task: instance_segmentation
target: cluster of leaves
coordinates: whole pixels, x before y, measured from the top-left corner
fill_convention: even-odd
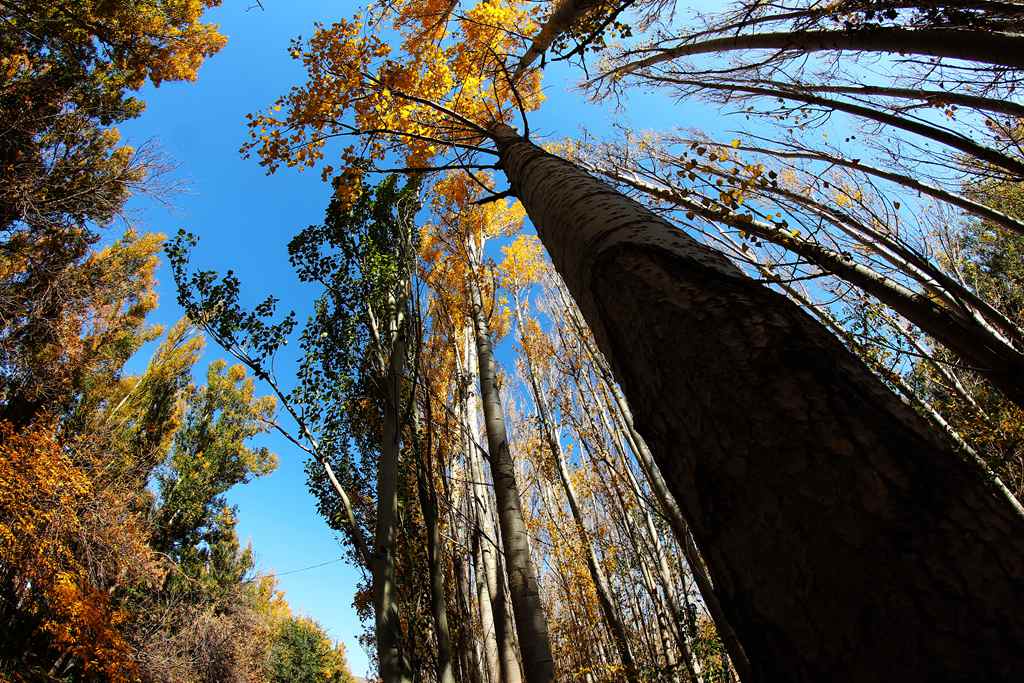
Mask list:
[[[338,470],[352,472],[357,490],[373,485],[379,448],[382,410],[380,405],[387,395],[386,378],[389,357],[400,336],[406,335],[409,323],[409,287],[417,240],[412,223],[419,208],[418,181],[400,188],[397,176],[389,177],[376,187],[363,192],[352,206],[336,197],[328,208],[324,223],[301,230],[289,244],[290,260],[300,279],[324,288],[302,335],[301,385],[296,389],[309,420],[318,425],[321,446],[339,466]],[[317,497],[320,512],[336,529],[345,529],[336,494],[328,487],[322,468],[308,468],[310,488]],[[368,530],[373,528],[375,517],[371,496],[365,496],[357,509]],[[350,446],[355,444],[359,457],[355,458]]]
[[[327,143],[337,137],[358,136],[362,144],[347,146],[338,153],[343,169],[336,175],[332,164],[322,165],[322,178],[332,179],[337,197],[347,205],[359,199],[361,181],[367,170],[389,157],[401,159],[405,169],[425,169],[437,166],[436,159],[454,150],[474,154],[493,122],[511,120],[516,108],[534,110],[543,99],[536,73],[517,81],[513,90],[512,77],[495,56],[511,54],[535,27],[528,8],[519,0],[484,0],[463,11],[451,7],[425,8],[414,2],[391,3],[386,14],[392,27],[403,37],[401,56],[391,56],[391,47],[380,38],[381,17],[369,25],[360,15],[328,26],[318,25],[310,39],[293,43],[289,53],[306,68],[307,81],[276,100],[265,112],[249,115],[250,140],[241,148],[245,155],[256,154],[270,173],[283,165],[309,169],[323,162]]]
[[[118,347],[103,329],[91,329],[82,312],[88,300],[100,308],[120,309],[123,317],[139,317],[155,302],[132,294],[145,288],[133,279],[151,278],[152,268],[137,268],[134,260],[152,258],[152,237],[129,234],[119,245],[97,252],[90,251],[102,228],[118,216],[129,195],[140,188],[155,188],[153,172],[161,170],[154,154],[122,145],[115,124],[139,115],[144,105],[130,93],[148,81],[193,80],[202,61],[225,43],[215,26],[201,22],[202,11],[219,3],[209,0],[148,0],[144,2],[67,0],[43,3],[20,0],[0,2],[0,19],[5,27],[0,42],[0,117],[5,123],[0,139],[0,314],[5,328],[0,336],[0,416],[24,425],[43,404],[74,394],[76,368],[103,361],[95,355]]]
[[[305,618],[293,618],[285,621],[281,627],[271,651],[270,680],[276,683],[288,683],[300,681],[314,681],[318,683],[354,683],[355,679],[348,670],[342,645],[333,645],[325,636],[321,626]]]
[[[0,349],[0,611],[5,627],[0,638],[0,677],[21,680],[200,681],[298,680],[277,677],[274,663],[301,645],[288,636],[295,621],[270,578],[253,579],[253,553],[238,544],[236,514],[223,497],[229,488],[275,469],[275,455],[249,444],[274,419],[274,400],[256,395],[254,381],[241,366],[211,363],[203,387],[191,382],[203,341],[185,321],[170,329],[141,374],[131,375],[124,366],[145,344],[161,338],[161,330],[145,323],[156,302],[154,274],[163,237],[131,231],[99,250],[93,246],[133,192],[150,188],[159,164],[151,154],[122,145],[114,125],[139,115],[144,104],[131,94],[145,84],[195,79],[200,64],[226,41],[201,15],[219,0],[58,0],[46,3],[6,0],[0,3],[0,119]],[[329,646],[318,665],[300,680],[349,681],[342,651]],[[304,620],[301,626],[325,642],[323,630]]]

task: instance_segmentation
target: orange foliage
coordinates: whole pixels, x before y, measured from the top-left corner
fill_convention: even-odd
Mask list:
[[[402,157],[409,168],[422,168],[450,149],[479,144],[482,132],[497,121],[510,121],[518,101],[510,86],[510,77],[500,66],[498,56],[516,52],[522,37],[536,28],[525,3],[520,0],[485,0],[460,13],[455,11],[457,3],[431,2],[428,6],[407,0],[390,4],[384,15],[368,25],[360,15],[328,25],[318,25],[308,42],[294,42],[289,53],[304,64],[307,82],[294,88],[262,113],[249,115],[250,141],[243,146],[245,156],[255,151],[270,173],[282,165],[301,168],[315,167],[323,158],[326,141],[340,135],[359,135],[364,143],[357,155],[355,147],[346,147],[339,155],[344,168],[334,181],[339,197],[354,198],[362,179],[363,163],[382,160],[390,153]],[[519,99],[526,110],[535,109],[543,99],[537,74],[531,74],[517,84]],[[377,37],[385,17],[404,37],[401,55],[392,58],[390,46]],[[329,164],[321,170],[325,180],[335,173]]]
[[[101,675],[107,681],[128,681],[135,675],[129,646],[118,629],[127,616],[110,605],[110,589],[121,579],[156,568],[146,549],[142,528],[130,515],[120,496],[111,491],[96,491],[86,469],[74,461],[73,453],[57,443],[53,425],[41,420],[18,433],[7,423],[0,424],[0,561],[5,579],[26,612],[38,616],[38,637],[46,637],[56,651],[76,658],[87,675]],[[108,523],[98,524],[99,515]]]

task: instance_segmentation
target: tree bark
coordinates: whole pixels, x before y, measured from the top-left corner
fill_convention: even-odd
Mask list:
[[[575,22],[581,18],[584,14],[599,4],[599,0],[563,0],[553,4],[552,12],[542,26],[521,58],[514,73],[513,80],[517,80],[534,61],[541,57],[544,53],[561,34],[569,30]]]
[[[377,519],[372,566],[373,589],[375,613],[375,631],[380,674],[384,683],[412,683],[412,671],[401,644],[401,630],[396,592],[393,555],[398,501],[397,486],[400,439],[401,392],[404,375],[407,339],[401,331],[395,330],[394,342],[390,351],[384,380],[386,397],[383,403],[382,441],[377,474]]]
[[[1024,522],[998,494],[975,462],[968,462],[920,416],[897,399],[859,360],[793,302],[745,277],[720,254],[696,242],[660,217],[574,166],[525,141],[508,126],[496,126],[491,133],[501,152],[500,163],[629,399],[636,422],[703,552],[726,613],[752,663],[753,681],[975,680],[1012,681],[1024,670],[1024,622],[1018,617],[1024,594]]]
[[[611,631],[624,672],[625,679],[633,683],[639,683],[640,677],[630,647],[627,631],[614,602],[608,581],[594,551],[589,532],[586,528],[575,491],[565,462],[561,445],[549,408],[547,398],[543,392],[530,353],[526,348],[524,319],[518,293],[513,292],[516,321],[521,334],[520,341],[523,346],[528,379],[544,438],[551,457],[554,461],[560,482],[569,505],[581,546],[603,615]]]
[[[722,222],[783,247],[803,257],[820,268],[856,286],[888,306],[955,353],[973,369],[988,380],[1010,400],[1024,408],[1024,355],[972,318],[960,315],[924,294],[913,291],[896,281],[856,262],[851,255],[834,251],[810,239],[794,235],[771,223],[754,219],[725,209],[716,210],[669,188],[659,188],[609,170],[602,173],[652,196],[675,204],[712,222]]]
[[[470,387],[464,407],[464,419],[469,486],[473,507],[472,516],[475,539],[474,560],[476,568],[476,587],[487,668],[493,683],[517,683],[520,679],[518,662],[509,634],[511,621],[504,619],[505,594],[499,593],[498,570],[496,553],[498,540],[493,521],[490,495],[486,483],[478,451],[478,435],[475,422],[477,411],[477,397]],[[467,366],[472,364],[471,358],[475,355],[474,344],[468,343],[466,350]],[[496,622],[496,616],[502,617],[501,622]]]
[[[545,615],[540,597],[536,570],[530,553],[516,474],[507,439],[503,410],[497,386],[497,371],[488,330],[482,308],[482,298],[478,284],[471,275],[468,282],[476,341],[482,404],[484,411],[488,447],[510,594],[521,653],[524,673],[528,683],[546,683],[554,681],[554,665]]]
[[[613,400],[615,409],[612,413],[615,429],[622,431],[624,439],[636,457],[660,508],[672,531],[677,544],[681,549],[709,614],[740,678],[745,681],[752,678],[750,664],[734,630],[726,618],[702,558],[693,540],[684,518],[643,438],[636,430],[631,411],[607,364],[606,359],[594,348],[585,325],[573,303],[565,300],[564,288],[558,287],[558,293],[562,300],[563,315],[572,326],[579,342],[593,364],[597,373]]]
[[[490,501],[476,449],[476,430],[469,426],[467,419],[468,442],[466,454],[468,463],[467,474],[471,502],[473,507],[470,518],[473,522],[474,547],[473,560],[476,570],[476,599],[480,614],[480,625],[485,661],[489,678],[495,683],[506,681],[502,678],[503,660],[506,670],[518,671],[514,652],[510,652],[510,644],[505,636],[507,629],[503,623],[500,628],[495,622],[495,612],[494,605],[498,597],[498,560],[496,556],[496,546],[498,539],[490,512]],[[475,410],[470,410],[469,415],[475,415]],[[515,666],[509,664],[510,658]]]
[[[703,561],[693,541],[679,507],[672,498],[667,486],[642,438],[634,430],[631,417],[620,392],[616,399],[621,421],[625,423],[627,440],[637,456],[648,482],[681,550],[717,632],[743,681],[750,676],[750,665],[735,632],[725,616]],[[619,393],[616,386],[612,391]]]
[[[427,561],[429,569],[431,604],[432,615],[434,619],[437,645],[437,683],[455,683],[453,667],[453,650],[448,620],[443,561],[441,550],[443,541],[438,518],[437,499],[430,463],[431,459],[428,453],[422,452],[418,454],[417,471],[417,484],[419,500],[424,522],[427,550]],[[418,404],[414,404],[417,431],[420,423]]]

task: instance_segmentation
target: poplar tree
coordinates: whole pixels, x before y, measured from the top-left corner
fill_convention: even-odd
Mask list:
[[[389,49],[354,22],[321,28],[307,44],[293,47],[308,69],[310,80],[277,103],[286,111],[253,116],[253,149],[271,169],[280,164],[318,164],[329,136],[355,134],[367,145],[366,162],[381,162],[389,151],[405,155],[405,170],[498,167],[510,185],[506,191],[478,182],[494,191],[479,202],[513,195],[521,202],[628,398],[638,433],[643,435],[705,558],[724,610],[751,662],[753,680],[856,680],[879,675],[955,679],[975,675],[1007,681],[1021,665],[1010,644],[1021,637],[1012,607],[1020,598],[1016,577],[1024,563],[1020,515],[993,487],[985,472],[897,398],[825,328],[785,297],[750,279],[724,257],[567,160],[539,148],[530,138],[525,112],[539,105],[531,79],[513,80],[495,50],[472,53],[480,23],[464,27],[450,52],[411,49],[404,61],[380,59]],[[338,189],[341,197],[356,190],[362,172],[349,149]],[[503,11],[504,5],[484,3],[466,13]],[[524,120],[521,134],[507,124],[518,112]],[[847,643],[859,642],[863,656],[852,657]],[[915,634],[910,642],[891,639],[892,632]],[[959,588],[952,591],[946,575],[957,575]]]

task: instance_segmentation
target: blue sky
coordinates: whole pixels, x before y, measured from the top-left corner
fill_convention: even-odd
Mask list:
[[[244,115],[263,107],[304,77],[299,65],[286,54],[290,38],[311,33],[314,21],[328,22],[355,12],[361,3],[320,0],[263,1],[265,10],[249,9],[249,0],[230,1],[208,15],[230,39],[226,48],[203,66],[196,84],[168,84],[142,92],[148,108],[142,117],[120,127],[126,141],[137,146],[151,140],[176,167],[171,176],[185,185],[185,191],[172,197],[170,206],[142,197],[131,200],[129,216],[139,228],[173,235],[181,226],[199,235],[201,241],[192,259],[196,267],[237,272],[247,300],[253,302],[271,293],[281,299],[283,310],[306,311],[315,292],[298,284],[287,261],[286,244],[298,229],[320,221],[330,193],[317,172],[298,173],[285,170],[268,177],[254,160],[243,160],[237,151],[246,137]],[[317,514],[313,498],[306,490],[302,454],[276,436],[263,441],[280,455],[280,466],[274,474],[231,491],[229,500],[239,508],[239,532],[243,542],[252,541],[260,572],[278,572],[280,584],[294,610],[318,620],[333,637],[346,643],[353,672],[365,676],[368,659],[356,640],[362,629],[350,604],[359,572],[341,561],[316,567],[340,557],[339,542]],[[628,114],[588,105],[572,88],[581,73],[561,66],[544,76],[549,101],[530,120],[535,133],[557,139],[577,133],[581,125],[600,135],[615,119],[642,128],[700,127],[719,129],[711,109],[700,105],[682,105],[643,95],[632,96]],[[160,305],[154,321],[170,324],[180,317],[169,270],[163,264],[158,272]],[[204,355],[204,363],[225,354],[211,344]]]

